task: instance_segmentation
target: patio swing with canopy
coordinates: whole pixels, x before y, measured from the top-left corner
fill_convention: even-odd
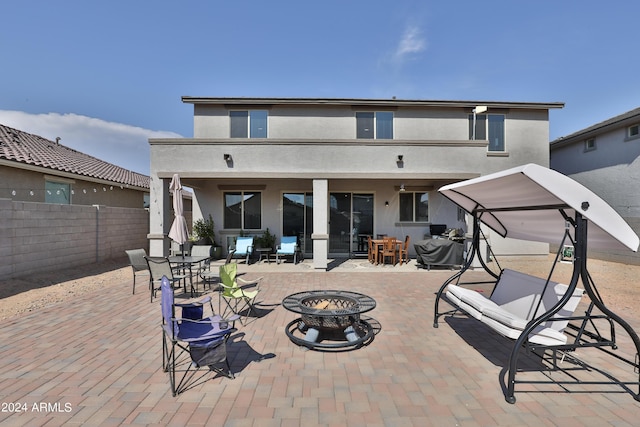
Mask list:
[[[522,324],[522,330],[511,336],[503,329],[492,327],[496,331],[515,340],[509,358],[505,374],[501,378],[506,401],[515,404],[515,384],[523,381],[516,381],[519,353],[524,348],[532,352],[549,350],[553,352],[554,368],[557,351],[565,353],[580,347],[595,347],[633,367],[636,374],[639,370],[640,339],[631,326],[607,307],[601,297],[587,269],[587,247],[603,250],[626,250],[637,251],[640,241],[637,235],[615,210],[591,191],[565,175],[535,164],[529,164],[442,187],[439,192],[470,214],[473,219],[472,243],[463,267],[443,283],[436,296],[434,311],[434,328],[438,327],[439,316],[453,313],[466,306],[462,303],[453,311],[439,312],[439,302],[446,294],[448,302],[452,302],[448,288],[450,284],[454,287],[488,282],[461,282],[461,278],[476,258],[485,271],[495,279],[494,293],[504,270],[498,275],[488,267],[480,249],[482,223],[503,237],[560,245],[557,260],[564,245],[574,246],[573,268],[570,283],[554,290],[563,289],[551,305],[543,310],[536,307],[532,316]],[[615,323],[623,328],[632,340],[636,353],[633,360],[612,352],[617,348],[615,330]],[[559,316],[581,290],[577,288],[579,281],[590,301],[584,315],[571,316],[575,305],[568,316]],[[558,342],[548,340],[540,331],[553,322],[564,322],[569,336],[565,336],[564,327],[560,330],[565,340]],[[555,283],[550,281],[555,264],[546,280],[528,277],[543,282],[543,292]],[[604,336],[596,325],[596,321],[609,325],[610,335]],[[487,299],[474,291],[464,289],[472,299]],[[629,385],[640,386],[640,380],[631,382],[610,381],[624,386]],[[640,392],[632,392],[635,400],[640,401]],[[473,317],[479,319],[483,316],[481,308]],[[592,384],[607,384],[607,382],[592,382]],[[471,300],[471,306],[479,306]],[[491,327],[491,322],[484,322]]]

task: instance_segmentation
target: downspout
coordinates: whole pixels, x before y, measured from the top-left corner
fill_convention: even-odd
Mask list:
[[[100,205],[93,205],[96,211],[96,225],[95,246],[95,262],[98,263],[99,261],[99,250],[100,236],[99,238],[100,230],[100,215],[99,217],[100,209]]]

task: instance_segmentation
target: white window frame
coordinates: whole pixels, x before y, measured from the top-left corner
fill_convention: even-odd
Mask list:
[[[597,150],[596,139],[595,137],[593,138],[589,138],[584,141],[584,152],[587,152]]]
[[[640,124],[636,124],[628,127],[627,130],[626,139],[628,140],[640,138]]]

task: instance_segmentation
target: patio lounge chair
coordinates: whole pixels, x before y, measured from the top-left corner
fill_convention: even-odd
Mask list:
[[[228,308],[233,314],[238,315],[246,309],[247,311],[245,318],[249,316],[254,310],[255,300],[260,290],[259,285],[262,277],[252,281],[246,281],[237,277],[237,263],[230,263],[219,267],[222,290],[221,297],[226,303]],[[255,285],[255,290],[249,290],[243,288]],[[244,325],[241,317],[240,322]],[[242,286],[237,283],[240,282]]]
[[[297,244],[297,236],[284,236],[281,238],[281,242],[278,246],[276,250],[276,263],[279,264],[280,262],[280,257],[289,256],[293,257],[294,264],[297,264],[297,256],[299,252],[299,248]]]
[[[161,278],[161,296],[163,343],[163,370],[169,373],[171,389],[173,396],[187,389],[189,385],[188,381],[199,367],[207,366],[212,370],[230,378],[234,378],[227,359],[226,344],[230,334],[236,329],[232,326],[238,316],[228,319],[224,319],[219,315],[215,315],[211,307],[212,316],[203,317],[203,306],[207,303],[211,304],[211,298],[207,297],[197,302],[181,304],[175,302],[171,282],[166,276]],[[182,317],[176,317],[176,307],[180,307],[182,311]],[[176,383],[176,374],[179,371],[183,373],[181,380]],[[185,358],[187,352],[191,359]]]
[[[233,251],[232,258],[246,258],[246,264],[248,265],[250,261],[250,257],[252,256],[254,247],[253,237],[249,237],[237,236],[235,246],[229,246],[229,252]]]
[[[133,294],[135,294],[136,279],[139,274],[137,273],[144,273],[144,275],[149,276],[149,282],[151,287],[149,268],[145,258],[146,257],[146,253],[145,249],[135,249],[133,250],[126,250],[125,252],[129,258],[129,262],[133,272]]]

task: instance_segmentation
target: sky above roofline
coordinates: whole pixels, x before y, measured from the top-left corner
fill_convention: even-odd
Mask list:
[[[0,27],[0,39],[3,43],[3,77],[0,81],[0,123],[51,139],[61,137],[65,145],[142,174],[149,174],[149,138],[191,137],[193,133],[193,106],[183,103],[182,96],[344,98],[463,100],[496,100],[516,102],[564,102],[565,108],[550,111],[550,141],[638,107],[640,91],[637,81],[637,18],[640,14],[640,3],[625,1],[568,0],[560,2],[512,2],[501,0],[444,2],[431,0],[301,2],[290,0],[267,2],[158,1],[150,3],[115,0],[108,2],[26,0],[3,5],[3,15],[10,16]]]

